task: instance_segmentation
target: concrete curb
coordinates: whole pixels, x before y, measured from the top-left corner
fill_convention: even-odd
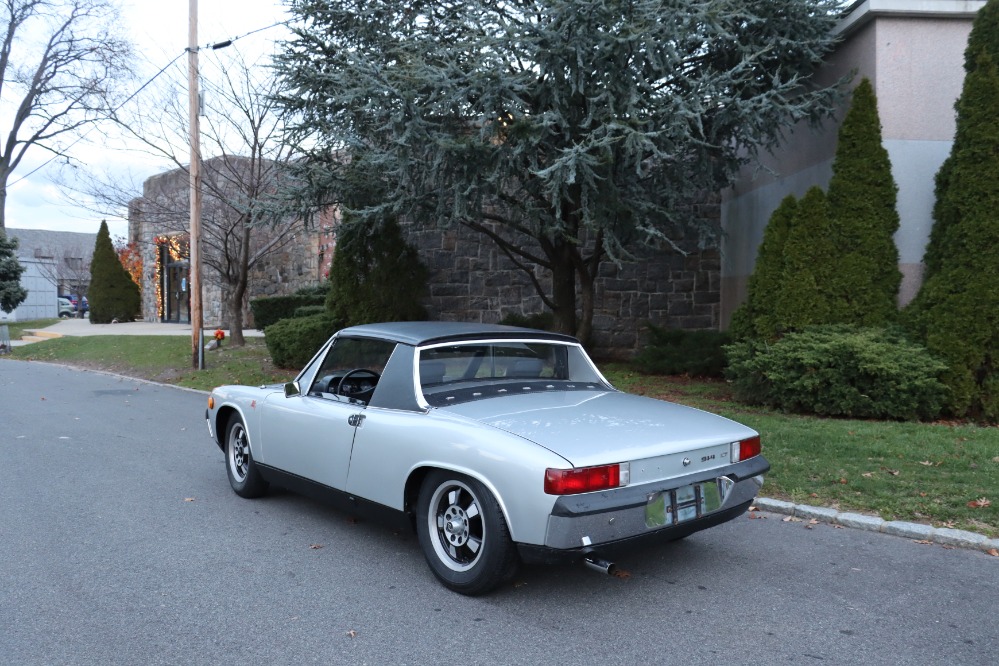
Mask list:
[[[920,541],[926,541],[943,545],[979,550],[986,552],[994,549],[999,550],[999,539],[993,539],[974,532],[945,528],[937,528],[927,525],[898,521],[886,521],[876,516],[844,512],[829,508],[815,507],[762,497],[757,497],[754,504],[757,509],[773,513],[838,525],[851,528],[887,534]]]

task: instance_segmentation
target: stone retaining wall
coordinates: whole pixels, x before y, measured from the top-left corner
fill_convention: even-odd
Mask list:
[[[636,253],[636,260],[617,266],[608,260],[602,267],[595,285],[596,306],[593,321],[592,353],[600,358],[628,358],[644,344],[646,322],[669,328],[718,330],[719,321],[720,287],[720,261],[717,249],[699,251],[695,242],[682,245],[686,255],[673,251],[642,250]],[[416,230],[404,227],[404,232],[430,271],[429,295],[425,304],[432,319],[496,323],[509,314],[529,315],[546,310],[529,278],[489,239],[464,227],[442,230]],[[538,273],[544,289],[550,289],[550,280]]]

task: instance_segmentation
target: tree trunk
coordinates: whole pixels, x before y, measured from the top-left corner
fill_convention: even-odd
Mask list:
[[[592,323],[594,311],[594,280],[590,274],[583,269],[579,274],[581,306],[581,316],[578,322],[575,334],[582,344],[587,347],[589,346],[592,333]]]
[[[244,220],[242,226],[242,230],[238,252],[235,263],[237,273],[234,280],[230,284],[230,289],[226,303],[231,346],[240,347],[245,345],[243,330],[242,306],[248,284],[250,241],[251,236],[250,225]]]
[[[240,347],[245,345],[245,338],[243,333],[242,316],[242,303],[245,292],[245,281],[241,288],[238,286],[230,291],[226,299],[226,309],[229,328],[229,334],[228,345],[235,347]]]
[[[0,237],[5,236],[6,235],[5,228],[5,214],[7,193],[6,180],[5,178],[3,183],[0,187]]]
[[[576,302],[576,272],[572,255],[574,249],[565,239],[557,239],[554,243],[554,250],[551,257],[552,269],[552,294],[554,322],[554,331],[569,335],[575,335],[577,331]]]

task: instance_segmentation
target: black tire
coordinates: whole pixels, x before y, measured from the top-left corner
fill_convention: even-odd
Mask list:
[[[227,474],[231,487],[237,495],[246,498],[254,498],[262,496],[268,488],[268,484],[261,476],[252,458],[249,439],[243,422],[239,414],[233,414],[227,425],[225,439],[225,458]]]
[[[517,553],[498,503],[486,487],[476,480],[460,474],[438,470],[428,474],[422,485],[417,504],[416,528],[419,541],[432,572],[449,589],[462,594],[472,596],[486,593],[513,577],[519,564]]]

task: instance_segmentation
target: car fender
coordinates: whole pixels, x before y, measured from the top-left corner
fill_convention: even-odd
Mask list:
[[[265,387],[248,387],[234,385],[218,387],[211,393],[216,403],[214,409],[209,412],[218,445],[224,450],[225,446],[225,429],[229,419],[227,415],[234,412],[239,415],[246,429],[252,456],[257,462],[265,463],[265,448],[260,440],[260,430],[259,425],[260,409],[266,397],[274,393],[274,389],[265,389]]]
[[[567,467],[567,461],[549,450],[521,437],[469,419],[433,409],[424,413],[368,408],[355,436],[347,483],[347,493],[400,510],[407,510],[407,486],[412,492],[411,479],[422,469],[433,468],[449,470],[475,478],[488,488],[498,502],[514,541],[543,543],[548,517],[557,497],[543,493],[544,470],[549,467]]]

